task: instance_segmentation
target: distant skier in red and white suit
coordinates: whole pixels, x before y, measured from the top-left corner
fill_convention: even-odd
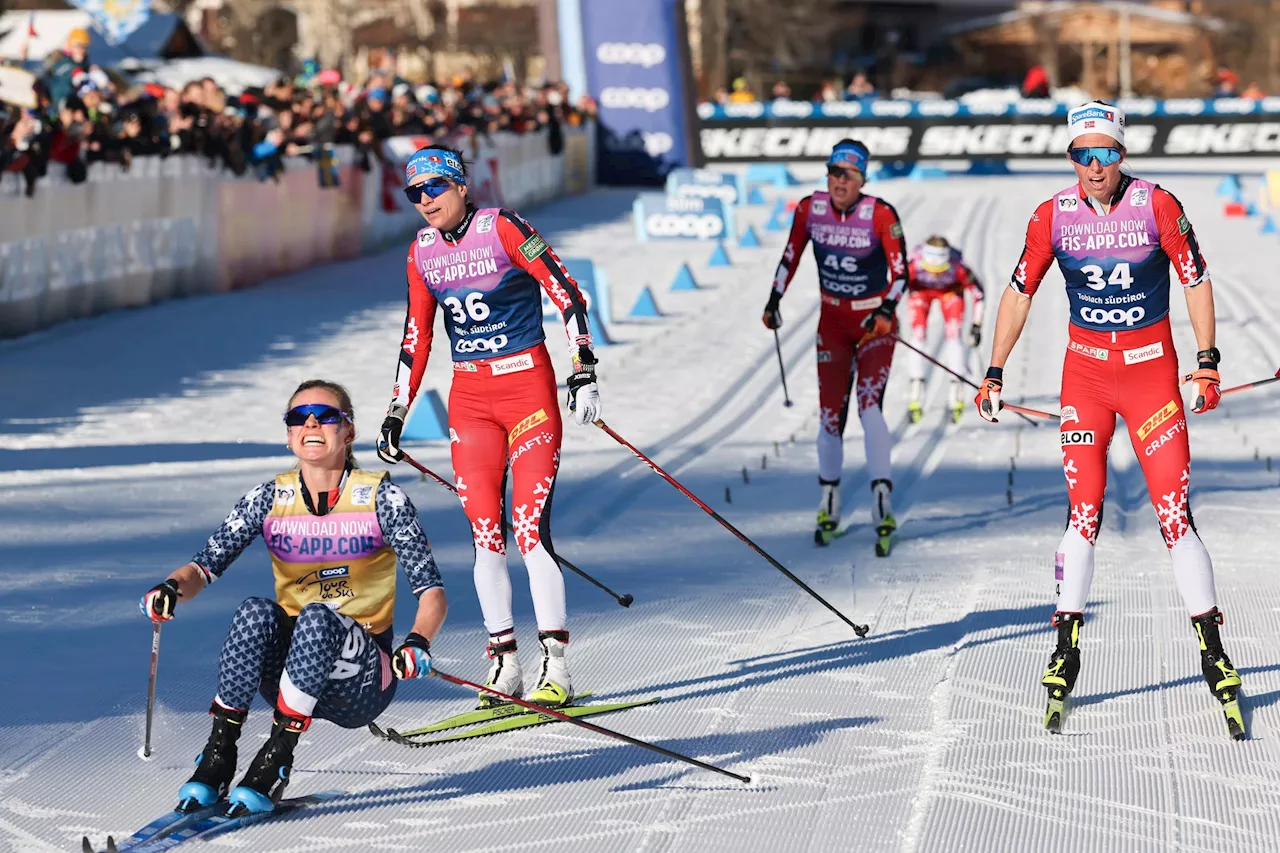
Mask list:
[[[1204,675],[1214,693],[1225,704],[1233,701],[1241,681],[1222,647],[1212,563],[1192,521],[1189,504],[1190,458],[1186,418],[1179,390],[1179,373],[1169,320],[1171,262],[1181,286],[1198,346],[1193,413],[1215,409],[1220,398],[1213,290],[1196,235],[1179,201],[1161,186],[1123,173],[1125,116],[1119,108],[1096,100],[1071,110],[1068,118],[1071,140],[1069,152],[1078,180],[1037,207],[1028,225],[1025,248],[999,306],[990,367],[976,400],[982,417],[993,422],[999,413],[1004,364],[1023,329],[1032,299],[1050,265],[1056,261],[1064,277],[1070,309],[1069,340],[1062,374],[1060,436],[1071,514],[1056,556],[1058,646],[1042,681],[1051,692],[1070,693],[1080,667],[1078,636],[1094,570],[1094,545],[1101,527],[1108,450],[1118,416],[1125,420],[1172,563],[1175,583],[1199,637]]]

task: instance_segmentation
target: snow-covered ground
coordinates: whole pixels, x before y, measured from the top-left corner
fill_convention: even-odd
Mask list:
[[[1280,581],[1275,570],[1280,509],[1280,394],[1270,388],[1229,397],[1218,412],[1191,418],[1194,518],[1215,560],[1228,649],[1244,678],[1250,740],[1232,743],[1198,672],[1198,658],[1133,452],[1122,437],[1113,445],[1107,509],[1075,703],[1061,738],[1043,732],[1040,674],[1052,644],[1053,554],[1067,510],[1054,428],[946,420],[944,378],[930,379],[926,420],[908,425],[901,351],[884,407],[896,441],[894,499],[903,534],[891,558],[874,558],[868,529],[814,548],[816,391],[813,337],[818,302],[811,258],[783,304],[782,345],[794,407],[784,409],[772,339],[758,321],[783,235],[763,231],[764,249],[730,249],[732,268],[707,268],[709,245],[634,242],[629,193],[610,189],[529,213],[562,255],[594,257],[613,283],[615,345],[600,352],[605,420],[871,633],[862,640],[599,430],[568,426],[555,514],[556,548],[636,603],[629,610],[569,575],[574,684],[603,700],[663,696],[661,704],[602,718],[603,724],[759,778],[751,788],[563,724],[416,751],[320,722],[304,737],[290,794],[342,790],[339,800],[213,841],[214,846],[275,853],[360,850],[537,851],[1268,851],[1280,845]],[[81,834],[125,836],[170,806],[206,736],[218,651],[232,609],[246,595],[271,593],[268,559],[260,544],[163,631],[154,760],[139,761],[151,630],[136,608],[140,594],[188,559],[244,490],[289,466],[279,413],[296,383],[319,375],[346,383],[355,396],[362,463],[378,470],[371,443],[388,400],[403,312],[402,251],[293,275],[262,288],[111,314],[0,345],[0,850],[76,850]],[[1167,180],[1191,214],[1214,274],[1225,385],[1270,376],[1280,364],[1280,244],[1253,220],[1225,220],[1209,178]],[[896,203],[913,244],[938,231],[959,244],[995,296],[1009,277],[1033,205],[1070,181],[1069,177],[884,182],[870,189]],[[401,465],[393,471],[418,505],[450,592],[450,618],[434,649],[439,667],[476,680],[484,674],[484,635],[471,582],[469,528],[450,494]],[[1053,409],[1066,337],[1066,301],[1051,273],[1007,374],[1006,398]],[[434,681],[404,684],[381,723],[405,728],[471,707],[469,693]],[[856,421],[846,436],[845,511],[865,521],[867,485]],[[528,665],[537,653],[527,584],[514,557],[517,626]],[[663,318],[628,322],[624,315],[642,286],[653,286]],[[251,755],[270,722],[259,700],[240,753]],[[1185,367],[1195,348],[1176,293],[1173,316]],[[686,260],[703,287],[694,293],[666,291]],[[421,446],[418,460],[447,475],[447,446]],[[436,349],[428,383],[447,391],[447,351]],[[407,627],[413,599],[402,589],[397,624]],[[549,327],[556,360],[565,367],[562,332]],[[742,217],[759,228],[769,208],[748,208]]]

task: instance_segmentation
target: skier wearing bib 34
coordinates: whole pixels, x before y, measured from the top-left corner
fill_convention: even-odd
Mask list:
[[[768,329],[781,327],[780,301],[796,271],[806,244],[812,239],[821,292],[821,306],[817,334],[817,363],[821,420],[817,443],[821,495],[814,541],[825,546],[838,534],[841,510],[839,486],[843,465],[843,434],[856,379],[856,403],[864,434],[866,456],[873,497],[872,516],[877,532],[877,554],[887,555],[896,523],[891,511],[891,440],[881,407],[893,357],[896,308],[906,286],[906,244],[898,214],[888,202],[862,193],[870,151],[860,142],[845,138],[834,146],[828,162],[828,192],[816,192],[798,202],[790,234],[762,319]]]
[[[315,379],[301,384],[292,396],[285,417],[288,445],[299,461],[297,467],[249,490],[193,559],[143,596],[142,611],[156,623],[170,620],[179,602],[185,603],[218,578],[260,534],[269,552],[275,576],[275,600],[252,596],[239,604],[222,647],[217,690],[211,707],[212,729],[193,776],[180,790],[178,811],[191,812],[228,798],[230,815],[273,811],[289,781],[295,745],[314,717],[348,728],[361,728],[374,721],[393,699],[397,678],[427,677],[432,671],[429,643],[444,621],[447,606],[440,576],[412,502],[386,475],[359,470],[350,451],[356,433],[350,398],[340,385]],[[238,786],[228,792],[237,764],[237,742],[256,691],[276,708],[271,732]],[[395,649],[392,645],[397,561],[419,603],[411,634]]]
[[[925,347],[930,310],[933,303],[938,301],[944,320],[944,347],[941,360],[957,374],[968,375],[967,361],[960,336],[965,311],[965,292],[972,293],[972,305],[969,344],[976,349],[980,344],[983,315],[983,287],[972,270],[964,261],[960,251],[951,245],[944,236],[935,235],[911,252],[908,262],[908,306],[911,328],[911,343],[921,350]],[[911,384],[909,410],[910,422],[918,423],[923,415],[922,399],[926,366],[925,357],[913,352],[909,358]],[[961,396],[960,381],[952,377],[950,382],[949,399],[953,421],[958,421],[963,413],[965,403]]]
[[[560,457],[562,430],[554,373],[544,338],[540,291],[545,291],[563,314],[573,361],[568,404],[577,424],[591,424],[601,413],[592,343],[583,296],[549,245],[517,212],[495,208],[477,210],[469,201],[466,169],[457,150],[432,146],[415,152],[406,166],[406,195],[428,223],[410,247],[407,260],[408,308],[392,400],[379,443],[379,455],[391,464],[404,457],[398,446],[407,411],[418,392],[427,365],[437,305],[443,306],[453,359],[453,376],[448,408],[452,458],[458,495],[472,528],[475,553],[474,580],[489,638],[487,650],[491,663],[486,685],[513,696],[523,692],[524,682],[517,654],[507,560],[503,501],[508,464],[513,478],[512,509],[515,541],[528,571],[543,661],[529,701],[553,707],[571,703],[574,695],[565,658],[568,638],[564,584],[550,538],[552,498]],[[488,693],[480,693],[481,706],[495,703]]]
[[[1058,641],[1042,680],[1051,697],[1045,725],[1054,731],[1060,727],[1064,701],[1080,671],[1079,633],[1094,568],[1094,545],[1101,525],[1108,450],[1118,415],[1125,419],[1171,559],[1175,582],[1199,641],[1203,674],[1223,708],[1231,735],[1244,736],[1237,696],[1241,681],[1223,648],[1211,559],[1193,524],[1188,499],[1190,476],[1188,435],[1169,318],[1170,261],[1181,283],[1198,348],[1193,413],[1215,409],[1220,397],[1212,285],[1193,229],[1177,198],[1156,184],[1123,173],[1125,122],[1121,109],[1097,100],[1069,111],[1070,151],[1078,182],[1041,204],[1030,219],[1024,251],[1000,303],[989,370],[975,401],[984,420],[995,421],[1000,409],[1002,369],[1023,328],[1033,295],[1055,259],[1065,279],[1071,314],[1061,393],[1061,444],[1071,512],[1056,558]]]

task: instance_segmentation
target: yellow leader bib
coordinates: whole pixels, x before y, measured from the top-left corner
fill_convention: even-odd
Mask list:
[[[352,469],[338,501],[326,516],[311,515],[301,494],[302,486],[297,470],[276,476],[273,506],[263,525],[263,538],[272,557],[277,601],[290,616],[296,617],[305,605],[316,602],[328,605],[376,635],[392,627],[396,576],[396,559],[393,550],[386,544],[376,515],[375,492],[386,475]]]

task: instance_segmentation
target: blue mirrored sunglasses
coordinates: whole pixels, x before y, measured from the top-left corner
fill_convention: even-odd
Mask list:
[[[345,421],[350,422],[350,415],[332,406],[321,404],[307,404],[294,407],[285,413],[284,418],[286,425],[292,427],[305,425],[310,416],[314,416],[320,425],[335,425]]]
[[[1082,147],[1069,149],[1069,156],[1072,161],[1082,166],[1089,166],[1092,160],[1096,159],[1100,166],[1110,166],[1120,161],[1122,153],[1119,149],[1112,147]]]
[[[405,187],[404,192],[409,201],[413,204],[419,204],[424,194],[427,198],[435,199],[451,189],[453,185],[443,178],[433,178],[421,184]]]

